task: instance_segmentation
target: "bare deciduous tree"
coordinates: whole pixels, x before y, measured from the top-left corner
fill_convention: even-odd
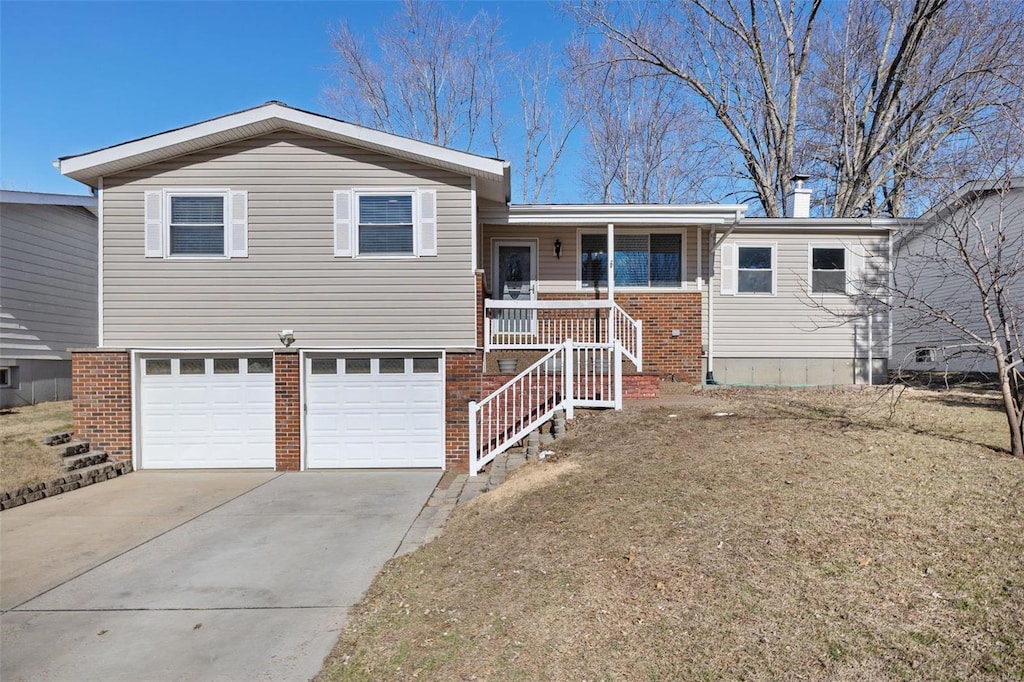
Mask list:
[[[582,113],[587,136],[585,157],[587,161],[581,179],[591,198],[606,203],[669,203],[694,200],[699,194],[708,166],[695,162],[702,158],[700,113],[679,95],[679,89],[666,78],[645,78],[636,64],[631,62],[605,63],[591,56],[585,46],[578,46],[570,51],[576,75],[573,84],[573,98],[576,109]],[[592,62],[601,64],[591,69]]]
[[[452,13],[441,3],[403,0],[400,11],[375,34],[379,58],[374,56],[361,37],[344,21],[331,31],[331,45],[337,56],[337,83],[324,93],[343,117],[383,130],[450,147],[473,150],[490,143],[496,155],[500,131],[494,125],[500,120],[495,111],[503,55],[498,37],[499,21],[482,10],[468,20]]]
[[[883,300],[893,312],[897,330],[896,344],[909,339],[963,366],[965,358],[973,357],[982,362],[977,367],[994,367],[1009,430],[1011,454],[1024,458],[1024,178],[1004,176],[985,181],[972,182],[924,216],[917,227],[897,240],[895,274]]]
[[[823,5],[821,0],[779,0],[741,3],[736,0],[696,0],[681,4],[633,2],[578,2],[571,11],[585,30],[595,31],[616,50],[610,55],[597,51],[606,65],[629,61],[641,66],[647,77],[668,77],[713,116],[724,159],[753,193],[767,216],[782,216],[791,178],[797,172],[809,172],[829,182],[827,212],[837,215],[895,215],[906,209],[916,182],[927,178],[930,163],[952,148],[960,149],[989,134],[994,112],[1007,106],[1019,109],[1024,76],[1024,20],[1019,13],[1006,13],[995,0],[880,0]]]
[[[520,179],[519,195],[527,202],[534,203],[549,200],[557,167],[565,151],[571,135],[577,127],[583,112],[566,101],[562,78],[557,66],[558,59],[549,45],[533,45],[513,60],[512,74],[517,85],[523,129],[523,138],[516,168]]]

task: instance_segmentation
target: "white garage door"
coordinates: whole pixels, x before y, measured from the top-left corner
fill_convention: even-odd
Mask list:
[[[355,357],[306,357],[306,400],[307,467],[315,468],[444,467],[444,403],[441,359],[438,355]]]
[[[270,356],[252,357],[182,357],[143,358],[140,373],[141,468],[202,468],[275,467],[275,407],[273,361]]]

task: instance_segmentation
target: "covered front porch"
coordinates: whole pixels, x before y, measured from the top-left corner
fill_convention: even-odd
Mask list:
[[[477,264],[483,270],[486,293],[481,322],[487,370],[498,371],[497,360],[528,359],[570,340],[577,344],[609,348],[621,345],[626,373],[651,373],[684,381],[701,380],[701,305],[711,271],[713,241],[730,230],[742,215],[744,205],[534,205],[504,207],[480,211],[476,248]]]

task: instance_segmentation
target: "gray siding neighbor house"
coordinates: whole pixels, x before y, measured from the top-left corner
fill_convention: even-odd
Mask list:
[[[97,341],[97,198],[89,196],[58,195],[2,190],[0,194],[0,406],[7,408],[53,400],[71,399],[71,363],[69,349],[95,345]]]
[[[987,307],[958,252],[961,237],[984,281],[993,282],[992,274],[998,269],[1003,299],[1002,310],[1008,328],[1020,334],[1024,325],[1024,177],[1015,177],[996,181],[971,182],[920,218],[894,245],[894,289],[904,302],[893,313],[894,330],[892,368],[936,372],[996,372],[996,361],[991,349],[984,344],[990,337],[983,313],[986,308],[998,327],[1003,324],[993,290]],[[984,264],[986,250],[992,255],[991,268]],[[948,316],[954,323],[940,318]],[[928,314],[929,309],[941,315]]]
[[[852,293],[857,279],[887,274],[890,239],[899,221],[809,218],[806,188],[798,188],[791,219],[748,219],[745,205],[510,205],[510,166],[505,161],[447,149],[270,102],[264,105],[57,161],[60,172],[98,191],[101,263],[98,342],[74,352],[76,430],[116,458],[132,459],[137,468],[267,467],[282,470],[399,467],[447,468],[474,472],[562,409],[571,417],[575,407],[621,407],[624,398],[657,397],[662,381],[843,385],[882,377],[888,356],[888,318],[863,316]]]

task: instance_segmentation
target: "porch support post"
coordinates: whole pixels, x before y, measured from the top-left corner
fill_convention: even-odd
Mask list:
[[[620,340],[616,339],[614,343],[614,409],[619,410],[623,409],[622,380],[622,345]]]
[[[607,297],[609,301],[614,301],[615,278],[614,277],[614,224],[610,223],[607,226],[607,261],[608,265],[607,284]]]
[[[562,372],[565,389],[565,409],[566,417],[569,421],[574,418],[575,400],[575,393],[574,380],[575,376],[574,359],[574,349],[573,340],[570,338],[565,341],[563,348],[563,361]]]

